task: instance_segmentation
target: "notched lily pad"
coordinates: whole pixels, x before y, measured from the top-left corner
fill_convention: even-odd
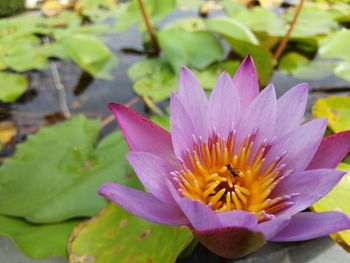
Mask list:
[[[74,220],[63,222],[64,223],[39,225],[31,224],[21,219],[0,215],[0,235],[9,236],[26,255],[34,259],[40,259],[54,257],[67,257],[67,243],[74,226],[79,222]]]
[[[4,102],[13,102],[22,95],[22,94],[27,88],[28,83],[27,79],[23,76],[19,74],[13,74],[4,72],[0,72],[0,100]]]
[[[71,263],[89,262],[94,263],[103,263],[110,262],[127,263],[131,262],[138,263],[155,263],[174,262],[183,249],[191,242],[193,236],[187,227],[172,227],[155,224],[141,219],[128,213],[114,204],[110,204],[107,208],[94,218],[77,226],[74,230],[69,243],[69,258]]]
[[[312,112],[315,117],[320,118],[324,117],[328,118],[328,126],[335,132],[345,131],[350,129],[350,97],[330,96],[330,97],[318,99],[313,107]]]
[[[346,171],[347,173],[333,190],[329,193],[323,198],[312,206],[313,210],[318,212],[331,211],[340,211],[350,216],[350,208],[349,204],[350,196],[350,165],[345,163],[340,163],[337,168],[339,170]],[[350,252],[350,230],[346,230],[330,235],[336,241],[346,250]]]
[[[108,204],[97,192],[99,187],[102,183],[115,181],[125,184],[133,184],[137,178],[131,174],[131,169],[124,156],[128,149],[121,132],[116,132],[106,137],[96,146],[101,122],[97,120],[90,120],[81,115],[79,115],[66,122],[40,130],[36,135],[29,136],[26,142],[17,146],[17,150],[14,156],[4,161],[0,171],[0,214],[22,217],[31,222],[38,223],[45,223],[60,222],[69,218],[91,216]]]

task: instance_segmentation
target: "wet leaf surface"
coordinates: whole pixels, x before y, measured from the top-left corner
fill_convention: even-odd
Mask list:
[[[108,208],[91,220],[81,224],[76,227],[69,243],[69,257],[71,263],[85,262],[96,263],[105,263],[110,262],[127,263],[131,262],[138,263],[155,263],[174,262],[183,249],[190,243],[193,237],[187,227],[171,227],[150,223],[128,213],[114,204],[110,204]]]
[[[74,220],[56,224],[37,225],[29,223],[21,219],[0,215],[0,236],[2,235],[9,236],[24,253],[28,256],[35,259],[40,259],[54,257],[67,257],[67,243],[74,226],[79,222]]]
[[[99,120],[90,120],[81,115],[67,121],[41,130],[35,135],[28,136],[27,141],[17,146],[17,150],[14,156],[6,160],[0,169],[0,214],[22,217],[31,222],[38,223],[46,223],[59,222],[70,218],[92,216],[102,208],[106,206],[106,201],[98,195],[97,191],[100,185],[106,182],[119,182],[125,184],[134,183],[136,179],[131,173],[131,169],[124,157],[128,149],[120,132],[116,132],[106,137],[96,146],[100,125]]]
[[[21,75],[2,72],[0,72],[0,100],[4,102],[13,102],[22,95],[22,94],[27,88],[27,82],[26,78]]]
[[[338,132],[348,130],[350,130],[350,106],[349,108],[350,102],[350,97],[331,96],[326,98],[321,98],[317,100],[312,110],[313,115],[318,118],[328,118],[328,125],[334,132]]]
[[[204,31],[188,32],[180,28],[172,28],[163,30],[158,33],[158,38],[159,44],[165,56],[168,60],[175,72],[177,72],[181,66],[188,66],[197,69],[204,69],[212,63],[223,59],[224,52],[223,48],[217,38],[212,33]]]
[[[313,210],[318,212],[331,211],[340,211],[350,216],[350,208],[349,204],[350,196],[350,165],[345,163],[340,163],[337,168],[339,170],[346,171],[347,173],[333,190],[318,202],[312,206]],[[343,231],[330,235],[335,240],[345,249],[350,252],[350,230],[345,230],[347,231]]]

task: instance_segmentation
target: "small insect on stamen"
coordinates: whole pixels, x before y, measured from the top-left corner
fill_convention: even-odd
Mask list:
[[[226,167],[229,172],[235,177],[239,177],[238,173],[236,171],[231,165],[232,164],[227,164]]]

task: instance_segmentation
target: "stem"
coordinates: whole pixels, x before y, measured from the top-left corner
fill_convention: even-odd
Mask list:
[[[304,3],[304,0],[301,0],[299,5],[296,11],[292,21],[288,30],[286,34],[280,43],[274,55],[275,62],[277,62],[281,56],[287,44],[291,34],[294,28],[301,11]]]
[[[143,19],[150,37],[153,44],[155,53],[158,54],[160,50],[159,47],[158,42],[155,35],[154,31],[149,18],[147,15],[146,11],[144,7],[143,1],[142,0],[138,0],[138,4],[142,14]]]

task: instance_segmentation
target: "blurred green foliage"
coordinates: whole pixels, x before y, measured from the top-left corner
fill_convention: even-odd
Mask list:
[[[0,3],[0,17],[8,16],[23,9],[25,4],[25,0],[1,0]]]

